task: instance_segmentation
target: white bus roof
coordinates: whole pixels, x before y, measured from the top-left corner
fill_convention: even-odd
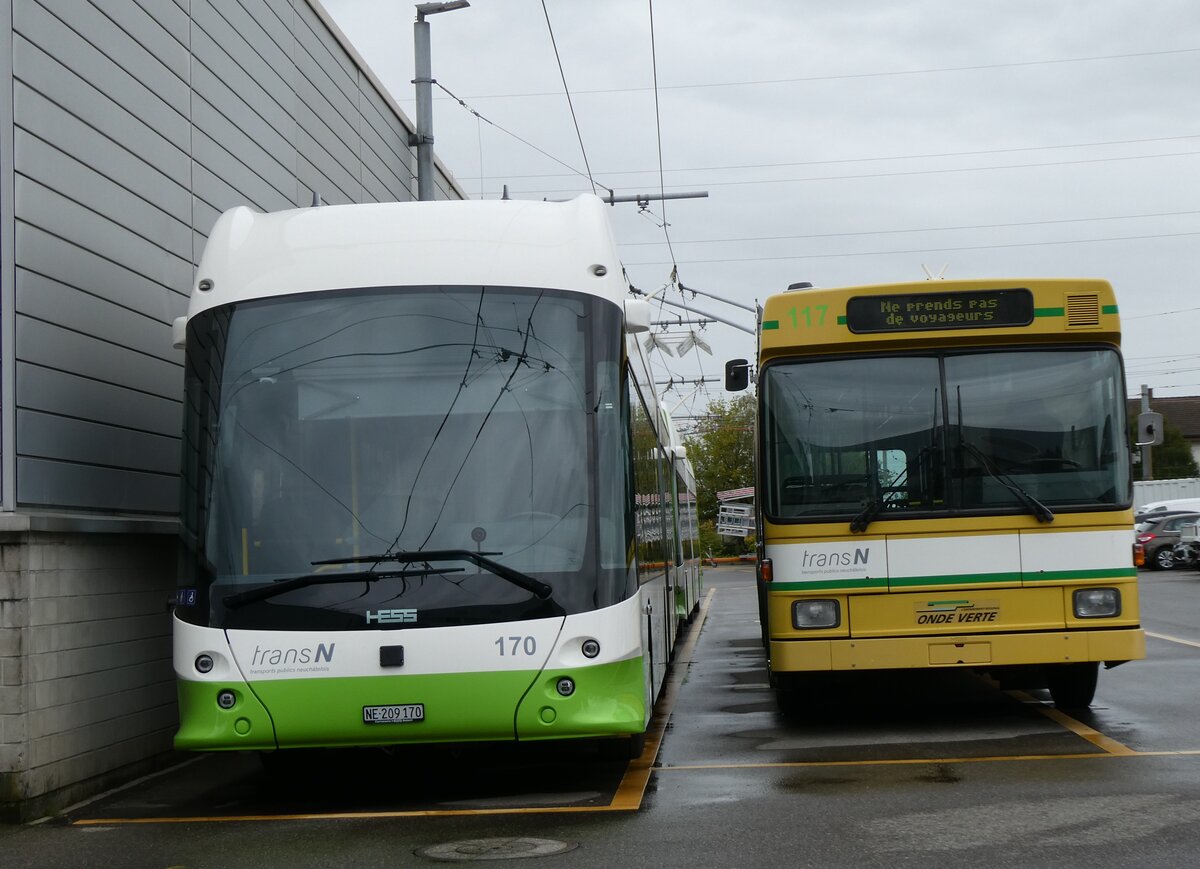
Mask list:
[[[240,300],[351,287],[446,285],[521,286],[582,291],[609,298],[620,305],[628,293],[602,200],[585,194],[568,202],[510,201],[451,201],[334,205],[263,214],[241,205],[222,214],[215,224],[198,267],[188,317],[209,308]]]

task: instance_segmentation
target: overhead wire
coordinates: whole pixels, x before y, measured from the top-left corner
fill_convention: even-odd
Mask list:
[[[1200,150],[1158,154],[1134,155],[1055,161],[917,170],[906,170],[895,172],[863,173],[844,175],[811,176],[796,178],[746,179],[738,180],[705,182],[709,186],[726,187],[835,181],[966,173],[973,172],[1055,167],[1061,166],[1094,164],[1195,156],[1200,154]],[[560,190],[535,190],[526,192],[547,195],[569,192]],[[670,187],[687,187],[682,184],[674,184]]]
[[[492,126],[548,158],[570,170],[573,174],[590,179],[589,175],[576,168],[517,134],[507,129],[483,115],[471,106],[463,99],[454,94],[439,81],[434,80],[434,84],[457,102],[466,110],[480,120]]]
[[[667,212],[665,192],[665,176],[663,168],[662,131],[658,83],[656,41],[654,19],[653,0],[648,0],[652,69],[652,76],[654,88],[654,99],[658,168],[660,192],[663,198],[661,204],[663,215],[662,229],[673,261],[674,254],[671,242]]]
[[[692,319],[695,313],[687,306],[687,298],[679,281],[678,268],[671,238],[670,223],[667,214],[667,202],[662,141],[662,124],[657,61],[657,38],[654,13],[653,0],[647,0],[651,55],[658,171],[662,213],[662,230],[671,259],[670,284],[679,290],[683,308]],[[695,351],[698,365],[703,379],[702,349],[693,326],[679,347],[684,346],[684,342],[691,341],[691,349]],[[692,392],[682,400],[693,400],[698,392],[707,393],[707,389],[702,380]]]
[[[820,233],[787,235],[675,240],[679,244],[711,244],[808,239],[818,239],[896,234],[1024,227],[1086,222],[1190,216],[1200,215],[1200,210],[1181,211],[1075,218],[1070,218],[985,224],[969,224],[950,226],[940,226],[830,233]],[[620,242],[623,247],[660,245],[660,241]]]
[[[897,160],[940,159],[951,157],[980,156],[1021,152],[1155,143],[1200,138],[1200,133],[1171,136],[1045,145],[920,154],[904,154],[818,160],[796,161],[750,164],[736,164],[665,169],[666,173],[728,171],[805,166],[834,165],[853,163],[880,162]],[[509,180],[516,180],[563,177],[555,174],[531,174],[527,175],[488,176],[487,180],[503,177]],[[618,175],[652,174],[661,170],[651,169],[636,170],[606,170],[605,175]]]
[[[454,94],[436,79],[433,83],[458,103],[464,109],[481,121],[488,124],[567,169],[573,174],[586,179],[592,184],[594,190],[597,183],[592,176],[589,168],[588,172],[581,171],[526,139],[485,116],[470,105],[463,99]],[[605,185],[600,184],[611,196],[614,191]]]
[[[1067,64],[1200,53],[1200,48],[1183,48],[1131,53],[1026,61],[1020,61],[952,67],[941,67],[912,70],[899,70],[864,73],[850,73],[775,79],[767,79],[673,85],[663,85],[661,89],[686,90],[715,88],[772,85],[824,81],[949,73],[1046,65]],[[530,92],[505,94],[471,95],[477,99],[489,99],[556,96],[556,92]],[[651,89],[643,86],[638,87],[585,90],[576,93],[583,95],[641,92]]]
[[[592,177],[589,163],[581,132],[568,85],[545,0],[540,0],[543,10],[552,45],[572,118],[582,154],[589,181],[592,186],[592,192],[596,194],[596,184]]]
[[[839,253],[804,254],[721,258],[697,260],[684,260],[682,264],[691,265],[742,262],[758,262],[841,258],[969,251],[981,250],[1115,242],[1191,237],[1200,235],[1200,231],[1189,232],[1167,233],[1114,237],[1015,243],[971,245],[950,247],[863,251]],[[626,266],[649,266],[664,265],[662,261],[627,263]]]

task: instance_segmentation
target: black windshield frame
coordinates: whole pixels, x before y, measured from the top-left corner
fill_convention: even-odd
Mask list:
[[[204,312],[188,323],[181,576],[180,618],[208,626],[271,629],[391,629],[501,621],[587,611],[621,601],[637,590],[627,518],[633,498],[628,484],[598,485],[595,470],[629,465],[621,307],[590,295],[535,288],[451,286],[359,289],[241,302]],[[227,610],[223,598],[313,572],[363,569],[361,565],[319,564],[368,553],[432,548],[498,552],[494,561],[554,588],[549,602],[466,561],[446,562],[444,574],[363,582],[312,583]],[[291,535],[287,547],[279,547],[256,520],[267,508],[259,465],[276,458],[269,484],[298,483],[300,493],[280,498]],[[384,508],[372,508],[367,496],[400,466],[409,468]],[[257,420],[278,413],[303,432],[292,440],[271,441],[276,428]],[[367,615],[390,609],[417,610],[416,620],[380,623]],[[338,536],[319,531],[317,517],[340,521]],[[281,556],[268,566],[267,551]]]

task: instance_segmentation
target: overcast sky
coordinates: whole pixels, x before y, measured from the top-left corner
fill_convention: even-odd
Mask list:
[[[433,77],[487,121],[435,90],[434,129],[438,156],[472,197],[498,198],[505,183],[512,198],[564,198],[591,190],[584,161],[597,184],[623,194],[659,191],[660,179],[668,192],[707,191],[709,198],[613,207],[611,214],[621,255],[634,286],[652,292],[667,283],[674,260],[682,284],[750,306],[800,280],[828,287],[924,278],[923,266],[951,277],[1103,277],[1113,282],[1122,314],[1129,395],[1146,382],[1159,395],[1200,395],[1200,4],[1195,0],[887,0],[712,2],[701,0],[495,0],[473,0],[470,8],[431,16]],[[409,116],[413,117],[413,4],[392,0],[320,0]],[[699,334],[714,352],[657,359],[663,377],[718,376],[726,358],[754,355],[752,336],[715,322]],[[752,329],[753,314],[700,296],[690,304]],[[704,393],[682,402],[679,415],[704,407]]]

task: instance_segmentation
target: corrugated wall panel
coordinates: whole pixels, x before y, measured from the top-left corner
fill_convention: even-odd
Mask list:
[[[188,97],[186,54],[180,50],[181,46],[141,9],[125,0],[90,0],[89,4],[77,0],[37,0],[45,10],[75,31],[113,62],[178,110],[185,111]]]
[[[82,509],[127,513],[170,513],[178,509],[178,475],[157,475],[139,471],[83,465],[76,462],[56,462],[19,455],[17,464],[18,482],[23,489],[22,503],[29,506],[53,507],[66,504]]]
[[[17,418],[18,437],[26,444],[29,456],[57,460],[67,460],[101,466],[149,471],[170,476],[177,473],[179,461],[179,444],[176,438],[82,420],[66,419],[29,410],[19,410]]]
[[[18,505],[136,513],[175,513],[182,384],[181,356],[170,344],[170,322],[183,313],[204,239],[221,210],[245,203],[267,211],[309,204],[314,190],[328,203],[411,199],[415,158],[408,142],[410,128],[305,0],[24,0],[13,4],[13,59],[16,342],[15,404]],[[445,178],[438,180],[439,196],[458,194]]]
[[[35,226],[24,224],[17,227],[17,247],[23,254],[19,273],[32,267],[39,274],[73,287],[86,289],[115,304],[161,322],[165,341],[169,333],[169,322],[186,312],[187,298],[175,289],[151,280],[146,276],[87,250]],[[141,328],[133,331],[148,331],[143,323]]]
[[[16,289],[24,315],[61,325],[76,332],[92,335],[114,344],[123,344],[136,351],[174,364],[174,351],[167,341],[168,327],[148,314],[120,306],[108,299],[24,269],[18,269],[16,275]],[[130,329],[130,313],[143,319],[146,325],[141,329]],[[180,316],[185,312],[186,302],[180,298],[176,310]]]
[[[22,318],[17,332],[16,349],[19,358],[44,367],[53,367],[85,375],[89,372],[105,372],[104,382],[167,398],[176,397],[179,366],[85,334],[78,333],[50,323],[30,318]],[[75,408],[49,407],[60,412]]]
[[[168,3],[161,0],[136,0],[136,8],[144,15],[156,23],[181,45],[186,46],[188,42],[190,26],[190,20],[187,10],[188,0],[181,0],[177,3]],[[130,5],[118,0],[118,4],[127,7]]]
[[[141,238],[182,258],[187,258],[190,225],[156,206],[120,184],[102,175],[89,165],[56,148],[48,142],[19,129],[15,136],[14,152],[23,176],[91,211],[104,215],[118,215],[121,225]]]
[[[188,224],[190,196],[186,183],[173,179],[147,158],[153,154],[136,154],[114,142],[80,119],[56,108],[55,104],[19,82],[14,89],[14,96],[21,107],[25,130],[45,143],[62,142],[79,143],[87,151],[89,167],[183,223]],[[182,156],[182,152],[172,148],[172,152]]]
[[[357,169],[348,169],[345,162],[351,155],[349,149],[335,137],[308,105],[300,104],[297,111],[297,129],[296,138],[301,161],[305,161],[316,170],[323,183],[314,189],[329,203],[341,203],[358,201],[361,190]]]
[[[186,187],[190,178],[187,129],[183,139],[172,139],[114,101],[102,90],[71,72],[56,59],[20,37],[14,37],[13,65],[20,73],[14,85],[14,116],[18,127],[25,128],[24,118],[33,115],[61,112],[85,124],[117,146],[139,156],[159,172]],[[17,101],[26,90],[41,94],[49,105],[30,105]]]
[[[14,30],[23,38],[36,44],[83,80],[91,84],[172,142],[187,143],[189,123],[187,117],[189,92],[174,75],[159,76],[164,80],[156,82],[149,64],[138,65],[133,58],[125,61],[128,66],[161,90],[155,89],[105,55],[101,46],[93,45],[85,36],[48,12],[35,0],[27,0],[14,7]],[[83,17],[91,5],[81,0],[73,0],[67,13],[73,22]],[[33,85],[19,72],[15,76]],[[107,45],[102,46],[116,52],[117,46]],[[97,37],[108,37],[104,32]]]
[[[294,150],[290,144],[280,139],[268,137],[266,143],[240,127],[225,113],[197,93],[192,114],[197,127],[193,137],[193,155],[196,162],[223,178],[250,197],[250,203],[267,210],[294,205],[296,186],[294,171]],[[273,153],[266,145],[276,144],[280,149]],[[289,160],[286,165],[278,160],[277,155]],[[279,197],[283,198],[285,205],[279,205]]]
[[[289,54],[278,49],[261,31],[256,43],[247,42],[255,35],[249,31],[253,19],[248,19],[244,26],[248,30],[239,32],[227,19],[203,4],[197,9],[192,42],[193,64],[205,67],[213,77],[220,80],[277,130],[286,131],[293,121],[295,97],[293,88],[294,66]],[[199,93],[206,94],[206,80],[193,71],[192,86]],[[273,48],[264,54],[263,43]]]
[[[18,174],[14,188],[14,202],[19,228],[22,223],[33,224],[64,240],[78,239],[82,242],[79,246],[105,257],[168,288],[187,287],[191,278],[191,266],[186,260],[140,236],[107,215],[89,209],[30,179]],[[22,255],[17,266],[26,265],[33,270],[40,271],[39,264],[27,261]],[[114,217],[121,218],[125,216],[114,213]]]
[[[181,400],[176,398],[163,398],[92,380],[81,375],[75,375],[18,361],[16,375],[16,387],[25,408],[48,411],[68,402],[78,417],[119,427],[127,427],[177,438],[180,430]]]

